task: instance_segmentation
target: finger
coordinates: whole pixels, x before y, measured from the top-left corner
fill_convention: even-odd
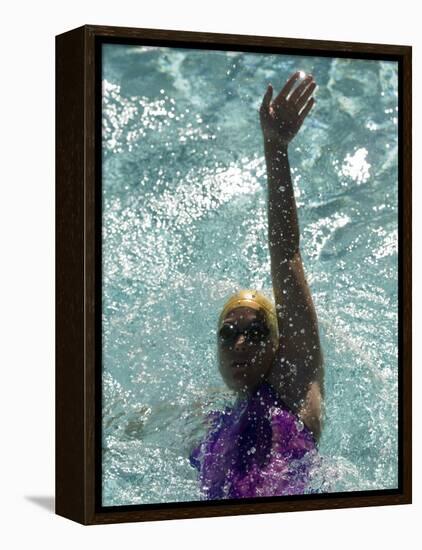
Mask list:
[[[263,98],[261,108],[264,112],[268,112],[273,92],[273,89],[271,84],[269,84],[267,88],[267,90]]]
[[[298,129],[301,126],[305,118],[313,106],[315,102],[314,98],[311,98],[300,113],[299,116],[298,120],[299,124]]]
[[[316,87],[316,84],[313,80],[298,99],[296,103],[296,105],[298,112],[302,109],[305,104],[306,104],[313,92]]]
[[[296,88],[289,97],[288,100],[293,102],[294,104],[297,101],[304,91],[309,85],[312,80],[312,75],[308,75]]]
[[[288,80],[276,98],[275,97],[274,103],[276,104],[280,103],[283,99],[285,99],[292,89],[294,85],[298,79],[300,75],[300,71],[296,71],[298,72],[293,73]]]

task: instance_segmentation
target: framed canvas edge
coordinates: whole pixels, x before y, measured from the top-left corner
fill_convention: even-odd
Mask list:
[[[412,503],[411,424],[411,167],[412,160],[411,107],[412,47],[408,46],[234,35],[86,25],[56,36],[56,513],[85,525],[124,522],[294,511],[400,504]],[[326,52],[332,57],[363,54],[396,57],[402,70],[401,111],[399,131],[401,135],[401,153],[399,157],[399,181],[401,185],[402,210],[399,214],[401,229],[399,267],[402,271],[402,286],[403,322],[399,337],[402,354],[400,371],[403,403],[399,420],[402,452],[399,457],[402,473],[401,492],[394,494],[351,496],[338,497],[334,494],[310,500],[293,499],[282,501],[231,504],[219,503],[179,503],[158,509],[107,511],[97,505],[99,492],[96,477],[101,466],[96,448],[96,403],[99,397],[96,385],[98,342],[95,337],[95,305],[101,283],[95,270],[98,245],[95,240],[98,205],[96,201],[96,133],[101,126],[96,116],[98,68],[95,63],[97,44],[104,40],[132,40],[190,43],[198,47],[219,46],[225,49],[230,46]],[[71,90],[66,90],[65,82],[70,72],[77,75]],[[73,261],[70,278],[65,254],[70,250]],[[76,443],[75,448],[70,448],[69,440]],[[75,97],[79,97],[79,103],[72,103]],[[70,306],[72,315],[67,315]]]

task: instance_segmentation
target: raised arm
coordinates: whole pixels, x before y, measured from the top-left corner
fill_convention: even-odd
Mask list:
[[[305,277],[300,251],[300,236],[296,206],[288,156],[288,145],[297,133],[314,103],[312,95],[316,85],[310,74],[295,87],[300,78],[300,72],[295,72],[289,79],[278,95],[272,100],[273,88],[269,85],[262,102],[260,113],[261,126],[263,131],[268,183],[268,214],[269,228],[268,233],[273,287],[278,317],[280,343],[275,362],[268,379],[287,403],[313,432],[318,440],[322,427],[323,365],[317,318],[310,290]]]

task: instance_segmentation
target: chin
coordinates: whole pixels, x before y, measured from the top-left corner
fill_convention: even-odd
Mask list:
[[[229,387],[239,393],[250,393],[260,384],[260,380],[254,380],[238,378],[230,381]]]

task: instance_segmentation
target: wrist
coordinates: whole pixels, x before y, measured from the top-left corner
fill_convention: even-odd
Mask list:
[[[288,143],[283,141],[279,139],[269,138],[265,138],[265,135],[264,138],[264,144],[265,150],[271,153],[281,153],[285,155],[288,153]]]
[[[288,156],[288,144],[279,141],[269,140],[265,140],[264,149],[267,167],[269,168],[281,165],[279,164],[288,166],[289,161]]]

